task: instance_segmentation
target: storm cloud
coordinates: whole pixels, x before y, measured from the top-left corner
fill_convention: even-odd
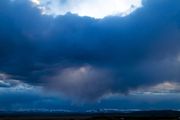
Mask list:
[[[39,9],[34,6],[31,2],[18,0],[14,1],[2,0],[0,2],[0,72],[11,75],[11,79],[20,80],[28,84],[41,86],[48,90],[54,90],[64,95],[74,97],[78,99],[88,100],[100,98],[108,94],[126,94],[141,87],[152,86],[168,81],[179,83],[180,77],[180,4],[180,0],[143,0],[143,7],[125,17],[111,16],[98,20],[90,17],[82,17],[69,13],[60,16],[54,17],[46,15],[42,15]]]

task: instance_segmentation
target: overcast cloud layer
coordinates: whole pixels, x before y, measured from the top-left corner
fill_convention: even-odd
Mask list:
[[[9,76],[8,79],[21,81],[33,86],[41,86],[48,91],[55,91],[62,95],[63,95],[81,100],[95,100],[109,94],[126,94],[131,91],[135,91],[141,88],[154,86],[168,82],[175,84],[180,82],[180,16],[180,0],[143,0],[143,7],[125,17],[109,17],[99,20],[89,17],[81,17],[69,13],[63,16],[51,17],[52,16],[41,15],[40,11],[30,2],[24,1],[16,1],[12,2],[8,0],[0,0],[0,72]]]

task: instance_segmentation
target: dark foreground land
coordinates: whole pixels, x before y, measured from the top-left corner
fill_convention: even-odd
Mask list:
[[[135,112],[131,112],[125,113],[121,112],[115,113],[1,113],[0,116],[0,120],[180,120],[180,112],[178,111],[138,111]]]

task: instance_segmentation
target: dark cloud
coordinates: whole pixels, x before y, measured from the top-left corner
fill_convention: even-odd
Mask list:
[[[99,20],[87,17],[81,17],[69,13],[63,16],[54,17],[41,15],[39,11],[28,2],[22,2],[18,1],[14,2],[10,2],[6,0],[1,0],[0,4],[0,71],[4,73],[11,74],[13,79],[19,79],[30,84],[41,85],[48,89],[55,90],[63,94],[73,96],[79,99],[94,99],[99,98],[109,93],[125,93],[143,86],[149,86],[158,84],[167,81],[179,82],[180,76],[179,72],[180,72],[180,23],[180,0],[144,0],[144,7],[139,9],[130,15],[125,17],[109,17]],[[82,72],[84,68],[86,72]],[[80,73],[77,71],[82,70]]]
[[[44,110],[48,111],[55,110],[71,110],[71,106],[69,101],[61,98],[54,95],[52,95],[48,93],[47,92],[45,96],[44,94],[40,88],[36,87],[30,88],[32,89],[20,88],[15,88],[11,87],[11,88],[0,89],[1,94],[0,95],[0,106],[1,106],[0,110],[4,111],[9,110],[18,111],[35,110],[44,111]],[[0,114],[2,114],[1,112]]]

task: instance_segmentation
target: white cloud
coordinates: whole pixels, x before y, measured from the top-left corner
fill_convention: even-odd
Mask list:
[[[20,91],[24,92],[25,91],[32,91],[36,88],[37,89],[41,89],[41,87],[37,86],[33,86],[23,82],[20,80],[13,79],[10,77],[12,76],[5,73],[0,73],[0,93],[4,92],[8,92],[12,91],[16,92]]]
[[[151,88],[155,91],[170,91],[179,89],[179,87],[177,83],[165,82],[160,84],[159,84]]]
[[[146,94],[153,95],[151,94],[158,95],[165,95],[169,93],[169,94],[172,93],[176,93],[180,91],[180,84],[175,82],[169,82],[168,81],[152,86],[139,88],[138,90],[134,91],[131,92],[134,94],[139,94],[137,93],[143,94],[141,93]]]
[[[138,8],[142,6],[141,0],[31,0],[42,12],[42,14],[52,15],[55,16],[59,15],[63,15],[69,12],[74,13],[72,14],[77,14],[80,16],[87,16],[95,18],[103,18],[107,16],[113,16],[117,15],[121,16],[125,16],[129,14]]]
[[[40,5],[40,0],[31,0],[34,4],[39,5]]]

